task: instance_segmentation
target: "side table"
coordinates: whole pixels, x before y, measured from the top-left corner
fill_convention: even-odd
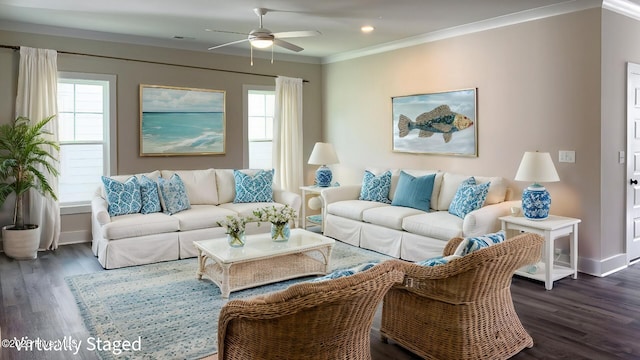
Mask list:
[[[318,218],[318,215],[306,216],[307,200],[307,196],[312,195],[320,196],[321,191],[326,188],[314,186],[304,186],[300,187],[302,198],[301,214],[300,221],[301,221],[300,226],[301,228],[306,229],[308,224],[317,225],[322,225],[323,218],[321,214]]]
[[[553,286],[554,281],[571,275],[573,279],[577,279],[578,237],[578,225],[581,221],[580,219],[551,215],[546,220],[530,220],[524,217],[505,216],[499,218],[502,223],[502,229],[506,232],[508,237],[509,230],[521,232],[528,232],[538,234],[544,237],[545,242],[541,261],[535,266],[518,269],[515,273],[518,275],[544,282],[546,290],[551,290]],[[555,247],[555,240],[559,238],[569,236],[569,266],[554,263]]]

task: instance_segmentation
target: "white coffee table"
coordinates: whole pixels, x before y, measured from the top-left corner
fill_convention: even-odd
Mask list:
[[[194,241],[194,245],[198,251],[198,263],[197,278],[201,280],[204,275],[220,287],[223,298],[228,298],[230,292],[299,277],[314,275],[323,275],[329,272],[331,252],[335,242],[333,239],[302,229],[292,229],[290,239],[286,242],[275,242],[271,240],[269,233],[252,235],[247,235],[245,247],[233,248],[229,246],[225,238],[198,241]]]

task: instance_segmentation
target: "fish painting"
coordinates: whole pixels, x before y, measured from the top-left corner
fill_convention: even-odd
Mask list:
[[[436,133],[442,133],[444,141],[447,144],[451,139],[453,133],[467,128],[473,125],[473,121],[466,116],[452,111],[448,105],[441,105],[430,111],[423,113],[416,117],[415,121],[411,121],[407,116],[400,114],[398,126],[400,139],[406,136],[413,130],[419,130],[419,137],[430,137]]]

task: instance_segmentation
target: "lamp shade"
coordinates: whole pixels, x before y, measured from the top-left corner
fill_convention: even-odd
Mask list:
[[[551,203],[551,198],[549,192],[538,182],[555,182],[560,180],[552,160],[550,154],[546,152],[525,152],[515,177],[516,181],[530,181],[535,183],[523,190],[522,197],[522,209],[525,217],[532,220],[543,220],[548,217]]]
[[[525,152],[518,169],[515,178],[516,181],[530,181],[535,183],[544,182],[556,182],[560,180],[550,155],[548,152]]]
[[[339,162],[337,155],[332,145],[328,143],[317,142],[314,147],[308,161],[308,164],[315,165],[324,165],[335,164]]]

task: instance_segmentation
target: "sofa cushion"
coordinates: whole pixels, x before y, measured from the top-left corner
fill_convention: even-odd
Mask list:
[[[448,173],[443,174],[443,180],[440,189],[437,205],[435,209],[444,211],[448,210],[451,203],[459,186],[462,182],[470,177],[469,175],[463,175]],[[505,180],[500,177],[490,177],[474,176],[477,184],[481,184],[491,182],[485,202],[485,205],[500,203],[506,200],[507,190],[507,185]]]
[[[362,220],[366,222],[398,230],[402,230],[402,222],[404,218],[411,215],[422,214],[425,212],[413,208],[393,206],[384,206],[382,207],[378,207],[367,209],[362,212]]]
[[[213,169],[205,169],[203,170],[182,170],[178,171],[168,170],[162,170],[162,177],[167,179],[171,178],[174,174],[178,174],[184,184],[190,205],[219,205],[218,192],[216,184],[216,171]]]
[[[192,205],[191,208],[172,215],[172,217],[178,219],[180,231],[186,231],[207,228],[218,227],[217,222],[220,221],[225,220],[226,216],[232,216],[237,214],[233,211],[212,205]]]
[[[391,171],[387,171],[380,175],[376,176],[371,171],[366,170],[364,174],[361,189],[359,200],[374,201],[390,204],[389,194],[391,183]]]
[[[171,216],[162,213],[142,214],[132,214],[119,216],[112,218],[110,223],[105,224],[102,228],[102,234],[105,239],[113,240],[150,235],[174,232],[179,230],[179,221]]]
[[[419,177],[415,177],[402,171],[401,172],[399,178],[397,187],[391,204],[394,206],[399,206],[408,207],[421,210],[427,212],[430,210],[430,204],[435,178],[435,174],[427,175]]]
[[[361,221],[363,220],[363,212],[368,209],[379,207],[387,207],[391,205],[378,202],[359,200],[345,200],[329,204],[327,207],[327,212],[334,215],[354,220]]]
[[[470,177],[459,185],[458,189],[449,207],[449,213],[450,213],[464,219],[467,214],[482,207],[485,201],[490,183],[478,184],[477,185],[474,177]]]
[[[455,255],[463,256],[484,248],[497,244],[501,243],[505,241],[506,236],[504,231],[501,230],[497,232],[474,237],[468,237],[464,239],[460,243],[454,252],[454,256]]]
[[[159,196],[158,183],[144,175],[142,175],[140,181],[140,186],[142,203],[142,207],[140,211],[142,214],[146,214],[158,212],[162,210]]]
[[[102,180],[106,194],[106,198],[108,203],[108,212],[110,216],[115,216],[138,213],[142,207],[142,202],[140,186],[137,177],[133,176],[129,177],[124,183],[108,177],[102,176]]]
[[[219,207],[232,211],[240,216],[245,217],[253,217],[253,211],[262,208],[269,206],[273,206],[279,209],[280,208],[286,206],[278,203],[268,202],[255,202],[253,203],[229,203],[221,204]]]
[[[273,180],[274,170],[260,170],[254,175],[247,174],[239,170],[234,170],[235,190],[235,194],[234,203],[272,202],[273,202]]]
[[[158,181],[162,203],[166,213],[171,214],[175,214],[179,212],[191,208],[184,184],[179,175],[173,174],[170,179],[159,178]]]
[[[447,241],[453,237],[462,236],[463,232],[462,229],[463,219],[451,214],[446,211],[436,211],[438,212],[433,212],[410,216],[404,218],[402,226],[403,229],[408,232],[428,237]]]

